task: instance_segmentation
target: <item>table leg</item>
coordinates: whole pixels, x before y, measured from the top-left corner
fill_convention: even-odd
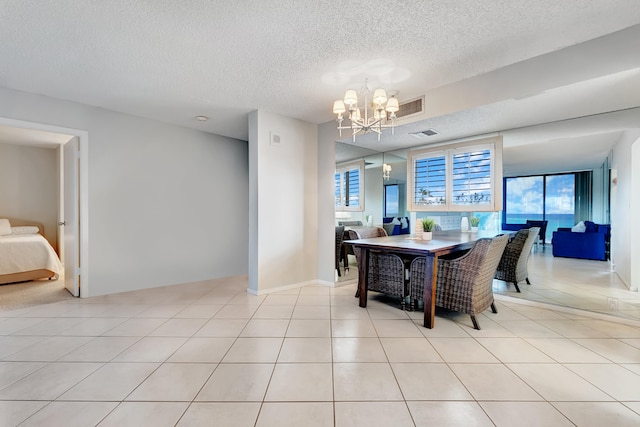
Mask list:
[[[359,307],[367,307],[367,291],[368,275],[369,267],[368,269],[369,259],[369,249],[364,247],[360,248],[360,261],[358,264],[358,279]]]
[[[436,292],[437,264],[437,257],[433,255],[427,255],[425,265],[425,276],[424,295],[423,299],[424,303],[424,326],[430,329],[434,327]]]

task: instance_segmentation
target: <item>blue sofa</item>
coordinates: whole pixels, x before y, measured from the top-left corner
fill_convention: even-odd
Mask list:
[[[553,256],[595,260],[609,260],[610,231],[610,224],[596,224],[590,221],[584,221],[586,228],[585,232],[572,232],[570,228],[559,228],[553,234],[552,242]]]
[[[406,221],[407,226],[403,228],[400,224],[391,224],[395,217],[383,217],[383,226],[387,232],[388,235],[394,235],[409,234],[411,233],[410,228],[410,222],[408,217],[404,217]],[[399,222],[403,217],[397,217]]]

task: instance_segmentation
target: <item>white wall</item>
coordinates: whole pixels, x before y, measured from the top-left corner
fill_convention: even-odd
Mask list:
[[[632,164],[631,179],[631,188],[634,189],[631,194],[631,206],[630,213],[631,217],[635,219],[640,218],[640,138],[632,144],[631,151]],[[640,262],[637,261],[640,259],[640,227],[637,220],[636,220],[630,230],[630,259],[635,261],[631,263],[631,269],[630,281],[628,284],[630,289],[637,292],[640,287]]]
[[[381,225],[383,222],[383,185],[382,166],[378,166],[365,169],[365,195],[364,199],[365,203],[365,207],[363,223],[366,221],[366,215],[372,215],[372,225]]]
[[[640,130],[625,131],[622,137],[615,145],[613,150],[611,167],[617,172],[617,184],[611,184],[611,222],[612,226],[611,247],[611,258],[615,266],[616,272],[627,286],[631,288],[631,264],[632,260],[631,247],[631,242],[634,231],[637,227],[637,219],[640,215],[639,211],[632,211],[631,201],[640,189],[632,185],[632,171],[634,166],[637,170],[640,165],[632,165],[632,144],[640,138]]]
[[[318,150],[317,125],[261,111],[253,111],[249,118],[249,138],[250,224],[251,234],[249,240],[249,291],[257,294],[318,281],[317,260],[318,255]],[[271,139],[276,136],[281,140],[278,144],[273,144]]]
[[[0,144],[0,217],[9,217],[30,220],[44,224],[44,235],[53,247],[57,248],[57,230],[58,192],[57,179],[59,170],[57,153],[55,149],[9,144]]]
[[[338,137],[338,132],[334,121],[318,125],[318,199],[319,203],[318,232],[318,278],[322,283],[331,284],[335,281],[335,203],[334,197],[335,185],[335,142]]]
[[[247,142],[169,125],[146,119],[71,102],[0,88],[0,117],[88,131],[89,205],[89,279],[87,296],[91,296],[231,276],[247,274],[248,175]]]

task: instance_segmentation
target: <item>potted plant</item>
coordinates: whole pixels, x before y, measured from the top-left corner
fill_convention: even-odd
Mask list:
[[[431,240],[432,238],[432,233],[435,223],[434,219],[428,218],[423,218],[421,221],[423,230],[422,237],[423,240]]]
[[[474,217],[470,217],[469,221],[471,228],[471,232],[476,232],[478,231],[478,227],[480,220],[480,218],[473,216]]]

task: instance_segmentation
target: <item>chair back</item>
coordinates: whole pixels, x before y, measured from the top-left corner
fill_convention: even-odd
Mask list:
[[[365,239],[369,238],[386,237],[387,233],[383,227],[358,227],[349,229],[349,239],[352,240]],[[360,248],[354,248],[354,254],[356,257],[356,262],[360,263]]]
[[[497,279],[516,283],[526,279],[528,275],[527,264],[532,247],[535,242],[540,230],[539,226],[526,229],[522,229],[517,232],[515,237],[507,244],[497,269],[496,276]]]
[[[436,290],[436,305],[464,312],[468,312],[470,306],[476,305],[473,300],[478,299],[482,300],[481,306],[487,301],[487,307],[493,302],[492,283],[497,267],[509,237],[505,235],[500,235],[493,238],[487,238],[479,239],[470,250],[460,257],[452,259],[439,259],[438,264]],[[410,294],[412,299],[423,300],[424,284],[425,280],[424,276],[426,257],[418,257],[412,261],[410,269]]]
[[[535,227],[539,227],[540,229],[539,234],[540,240],[541,240],[543,244],[545,244],[546,236],[546,230],[548,222],[547,220],[526,220],[526,224],[530,227],[528,228]]]
[[[336,226],[335,229],[335,268],[339,270],[339,265],[344,237],[344,233],[345,227],[343,226]]]

